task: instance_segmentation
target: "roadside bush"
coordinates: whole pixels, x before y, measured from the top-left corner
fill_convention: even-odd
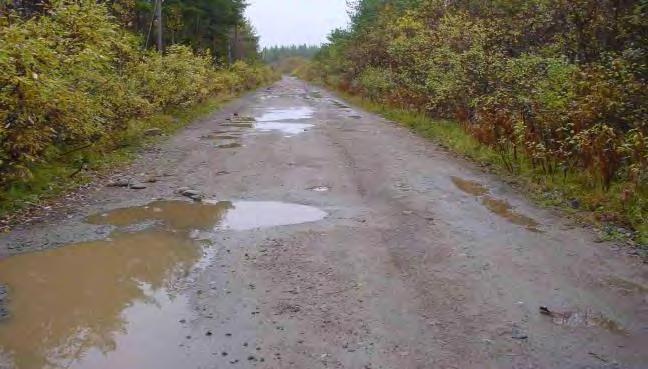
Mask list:
[[[533,177],[539,181],[577,178],[582,192],[609,191],[604,202],[621,209],[635,226],[646,222],[648,185],[648,53],[646,46],[648,7],[643,1],[580,0],[471,1],[403,0],[386,1],[360,0],[353,6],[350,29],[334,31],[308,68],[303,68],[305,77],[320,80],[343,91],[360,94],[374,101],[421,112],[433,118],[452,119],[481,144],[498,152],[504,167],[515,174],[529,166]],[[592,210],[601,208],[601,200],[585,204]]]
[[[14,182],[29,179],[34,166],[53,160],[71,150],[92,145],[98,142],[110,142],[109,137],[125,129],[135,119],[147,117],[162,110],[175,107],[186,107],[201,101],[212,95],[234,93],[258,86],[274,77],[266,67],[237,62],[230,68],[217,68],[208,52],[195,54],[188,46],[174,45],[169,47],[164,55],[142,50],[138,38],[118,25],[104,4],[88,1],[56,2],[45,15],[24,20],[9,13],[0,17],[0,136],[0,189]]]

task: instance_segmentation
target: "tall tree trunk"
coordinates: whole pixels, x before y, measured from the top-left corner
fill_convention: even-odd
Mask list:
[[[159,52],[163,52],[163,36],[162,13],[162,0],[155,0],[155,10],[156,26],[157,48]]]

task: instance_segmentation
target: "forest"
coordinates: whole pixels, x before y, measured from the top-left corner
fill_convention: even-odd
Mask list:
[[[269,63],[274,63],[286,58],[297,57],[308,59],[312,58],[321,48],[317,45],[311,45],[303,44],[301,45],[278,46],[264,47],[261,52],[263,60]]]
[[[564,192],[571,203],[595,212],[599,220],[620,222],[644,235],[648,234],[648,91],[647,83],[648,2],[627,0],[358,0],[351,3],[351,24],[348,29],[338,29],[330,34],[329,41],[300,74],[351,94],[361,96],[375,104],[415,112],[429,118],[426,130],[433,130],[447,120],[480,145],[497,154],[496,164],[513,174],[524,174],[547,192]]]
[[[153,119],[159,113],[171,110],[186,109],[216,96],[234,95],[268,82],[276,76],[259,62],[258,39],[243,14],[246,5],[242,0],[148,1],[135,0],[83,1],[16,0],[0,2],[0,122],[0,208],[11,207],[14,199],[24,193],[49,192],[53,186],[92,164],[90,159],[131,144],[146,130],[161,124]]]

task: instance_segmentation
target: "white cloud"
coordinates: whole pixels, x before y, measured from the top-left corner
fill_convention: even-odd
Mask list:
[[[300,44],[319,44],[326,41],[326,37],[334,28],[345,27],[348,23],[348,17],[346,9],[346,0],[249,0],[250,4],[246,12],[251,21],[261,38],[261,46]]]

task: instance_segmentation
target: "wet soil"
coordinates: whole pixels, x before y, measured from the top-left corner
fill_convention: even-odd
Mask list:
[[[40,223],[22,226],[0,237],[0,300],[10,315],[0,322],[0,368],[58,368],[309,368],[648,368],[648,266],[613,244],[596,242],[598,236],[549,210],[537,208],[509,186],[394,123],[345,104],[327,91],[289,77],[239,100],[145,152],[120,175],[147,184],[139,190],[96,183],[60,209],[52,209]],[[199,192],[203,201],[192,201],[178,194],[183,186]]]

